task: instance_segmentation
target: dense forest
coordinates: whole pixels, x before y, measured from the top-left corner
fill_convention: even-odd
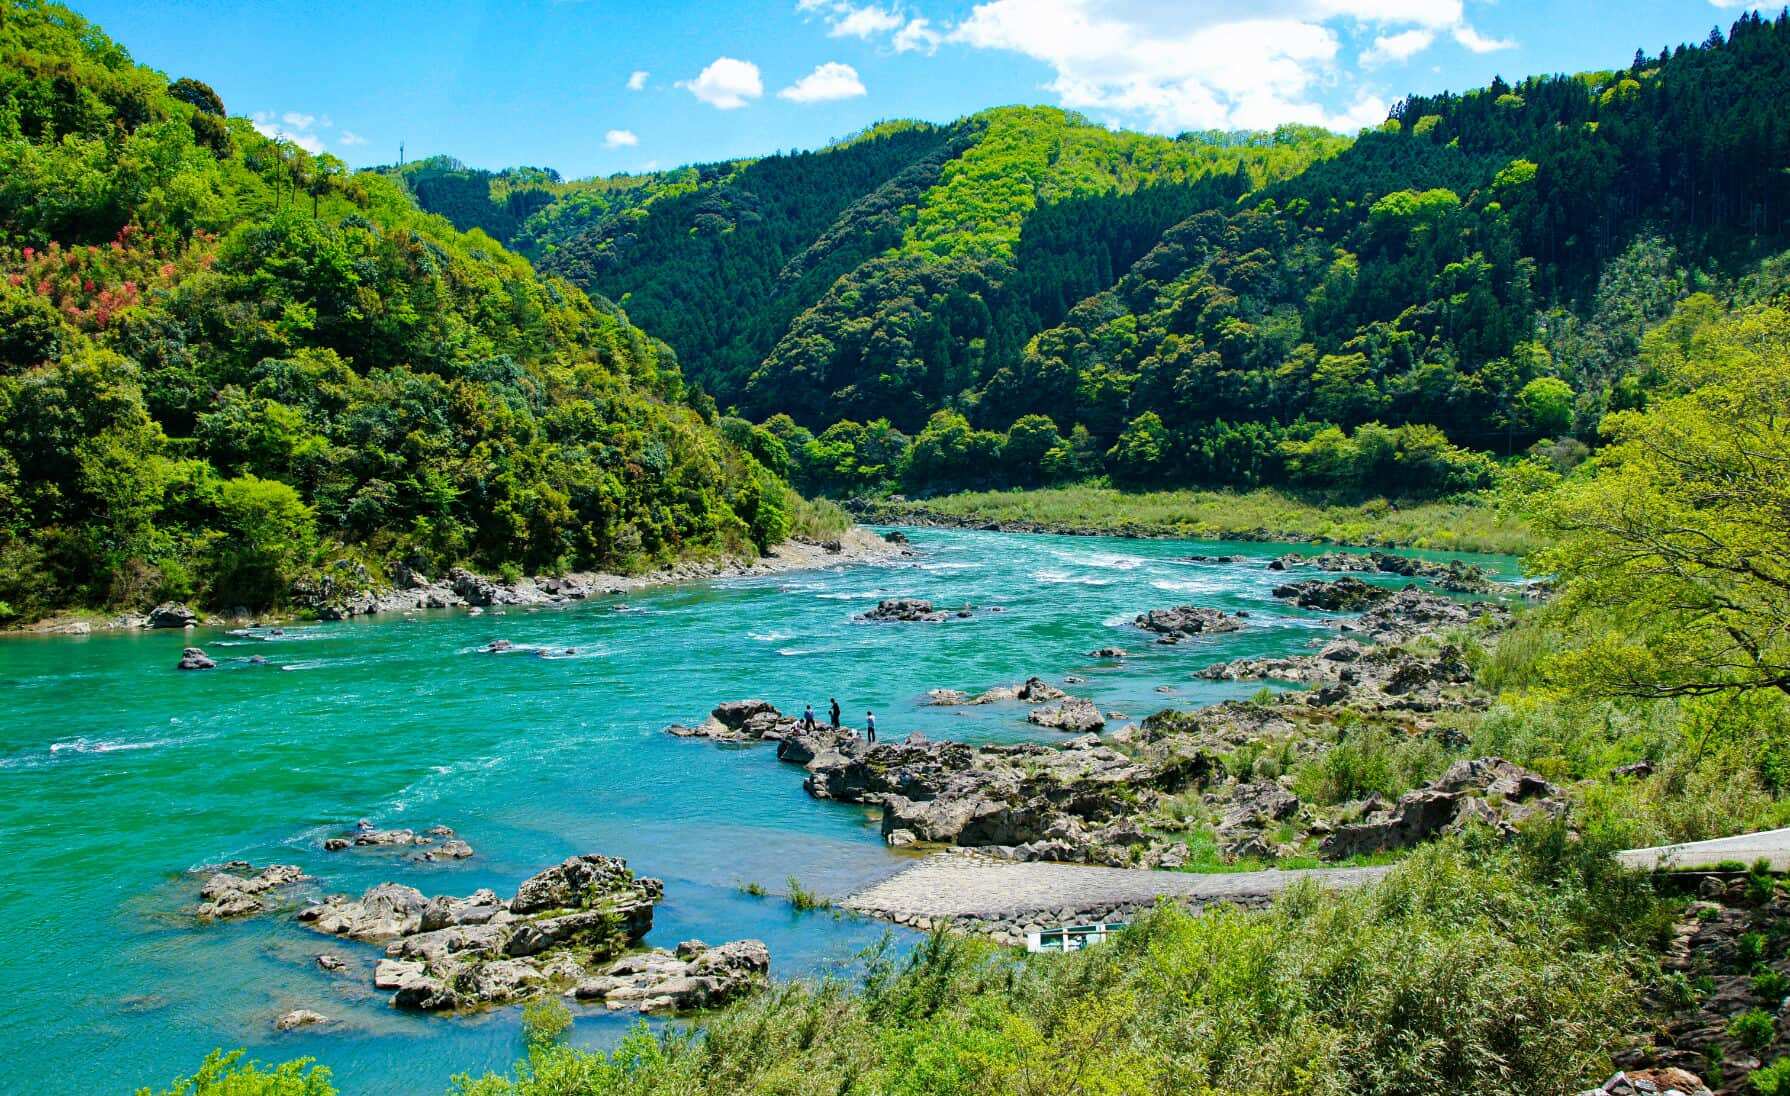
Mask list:
[[[0,620],[73,604],[133,606],[168,597],[252,608],[284,600],[292,582],[333,557],[440,568],[463,562],[492,570],[641,565],[688,554],[748,550],[780,540],[787,525],[788,487],[691,409],[676,356],[607,302],[535,270],[480,231],[463,232],[419,209],[399,181],[262,137],[201,81],[154,73],[67,8],[37,0],[7,0],[0,32]]]
[[[1785,245],[1790,180],[1780,168],[1790,125],[1775,109],[1790,62],[1790,24],[1751,13],[1698,45],[1636,54],[1629,67],[1403,100],[1383,125],[1351,141],[1308,130],[1163,139],[1111,132],[1056,110],[1004,107],[946,127],[888,125],[832,148],[730,166],[669,200],[640,201],[555,244],[542,265],[615,300],[678,351],[688,376],[732,412],[762,425],[756,449],[805,489],[839,495],[1065,482],[1101,475],[1127,485],[1192,484],[1429,496],[1488,486],[1499,460],[1535,447],[1575,460],[1608,410],[1640,406],[1653,379],[1631,370],[1640,331],[1698,286],[1722,286]]]

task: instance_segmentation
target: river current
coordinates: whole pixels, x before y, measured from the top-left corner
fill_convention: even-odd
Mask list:
[[[486,885],[507,896],[521,879],[576,852],[616,854],[667,884],[649,944],[763,938],[779,978],[846,971],[889,927],[832,911],[795,912],[780,895],[789,876],[822,893],[842,894],[898,869],[909,854],[886,848],[864,809],[809,799],[796,767],[777,765],[770,747],[727,747],[664,735],[666,724],[698,721],[718,701],[759,696],[794,714],[838,696],[850,724],[874,708],[881,736],[1050,741],[1064,736],[1026,725],[1024,705],[925,708],[924,692],[1085,676],[1071,691],[1132,717],[1254,693],[1257,684],[1200,682],[1193,673],[1214,660],[1301,651],[1335,622],[1274,600],[1269,591],[1286,577],[1263,566],[1285,546],[914,530],[912,560],[715,582],[548,608],[438,612],[286,627],[283,635],[232,636],[217,630],[0,638],[0,1059],[38,1092],[126,1091],[191,1072],[211,1047],[243,1047],[266,1062],[310,1054],[331,1067],[344,1093],[441,1093],[454,1073],[504,1069],[522,1052],[517,1008],[455,1018],[398,1013],[370,985],[376,948],[322,937],[281,916],[197,926],[189,915],[205,865],[233,859],[301,864],[322,890],[353,892],[389,879],[456,896]],[[471,860],[428,866],[382,851],[323,852],[321,842],[365,816],[381,827],[450,825],[478,851]],[[1248,629],[1174,647],[1155,647],[1128,622],[1148,608],[1191,603],[1251,613]],[[1003,609],[944,624],[863,624],[852,617],[892,595]],[[576,1011],[575,1043],[609,1045],[634,1021],[598,1010]],[[335,1018],[330,1026],[276,1034],[273,1019],[301,1006]],[[202,645],[220,664],[209,673],[176,672],[181,646]],[[482,653],[495,639],[578,654]],[[327,949],[351,959],[348,975],[320,971],[313,956]],[[1122,665],[1087,657],[1104,645],[1134,652]],[[1185,561],[1193,553],[1242,556],[1228,565]],[[1511,559],[1480,559],[1504,577],[1515,577]]]

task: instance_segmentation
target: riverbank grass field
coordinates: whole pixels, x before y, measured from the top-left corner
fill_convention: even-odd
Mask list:
[[[1378,498],[1349,506],[1312,502],[1270,489],[1241,492],[1195,489],[1126,491],[1104,485],[1088,484],[1067,487],[958,493],[925,499],[873,503],[865,515],[875,519],[1036,525],[1044,531],[1173,537],[1193,539],[1300,540],[1351,545],[1390,546],[1500,554],[1526,554],[1540,545],[1525,519],[1495,507],[1487,497],[1467,496],[1457,500],[1401,504]]]

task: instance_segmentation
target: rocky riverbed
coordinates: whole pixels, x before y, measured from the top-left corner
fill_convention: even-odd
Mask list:
[[[1189,825],[1204,825],[1224,860],[1244,864],[1310,858],[1345,861],[1391,853],[1473,824],[1506,831],[1528,819],[1565,810],[1560,794],[1547,781],[1497,757],[1463,758],[1432,781],[1390,802],[1372,796],[1339,804],[1301,802],[1287,773],[1257,773],[1248,757],[1313,757],[1332,747],[1344,719],[1380,726],[1401,737],[1438,734],[1437,715],[1482,707],[1488,702],[1462,652],[1441,633],[1471,626],[1494,632],[1510,619],[1502,605],[1465,603],[1418,588],[1394,589],[1345,578],[1302,582],[1274,593],[1321,611],[1358,611],[1338,624],[1339,635],[1307,655],[1236,660],[1207,667],[1199,676],[1212,680],[1264,680],[1306,685],[1309,689],[1258,701],[1232,701],[1192,711],[1166,711],[1099,738],[1109,719],[1095,705],[1039,678],[977,694],[935,689],[931,705],[1027,702],[1029,722],[1079,733],[1064,744],[976,745],[919,738],[869,744],[851,729],[809,728],[762,700],[723,702],[701,725],[666,728],[675,735],[731,742],[773,742],[779,759],[805,769],[804,788],[816,798],[867,805],[880,811],[882,834],[891,845],[955,846],[1010,860],[1173,868],[1189,863]],[[1139,614],[1138,626],[1147,632],[1178,636],[1239,627],[1234,616],[1185,606]]]
[[[680,561],[646,573],[624,575],[601,572],[578,572],[557,576],[536,576],[507,581],[457,567],[435,575],[401,563],[382,575],[354,559],[338,559],[292,587],[292,608],[327,621],[430,609],[552,605],[670,585],[746,576],[774,574],[849,563],[887,562],[909,554],[904,538],[888,539],[860,527],[852,527],[831,541],[789,540],[760,556]],[[98,621],[70,616],[50,618],[27,626],[24,630],[79,635],[95,630],[191,628],[204,624],[240,624],[273,618],[239,609],[209,617],[182,603],[164,603],[146,612],[126,613]]]

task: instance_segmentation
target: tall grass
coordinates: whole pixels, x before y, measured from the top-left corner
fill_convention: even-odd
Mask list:
[[[822,498],[807,499],[790,490],[785,507],[790,517],[789,536],[794,539],[821,541],[836,539],[852,525],[852,518],[834,501]]]
[[[1523,520],[1475,501],[1433,502],[1400,506],[1379,498],[1350,507],[1308,502],[1268,488],[1242,493],[1193,489],[1131,492],[1093,484],[1033,490],[961,493],[916,502],[891,504],[893,509],[957,519],[1034,522],[1066,531],[1172,536],[1200,539],[1305,539],[1342,544],[1379,545],[1523,555],[1539,545]]]

